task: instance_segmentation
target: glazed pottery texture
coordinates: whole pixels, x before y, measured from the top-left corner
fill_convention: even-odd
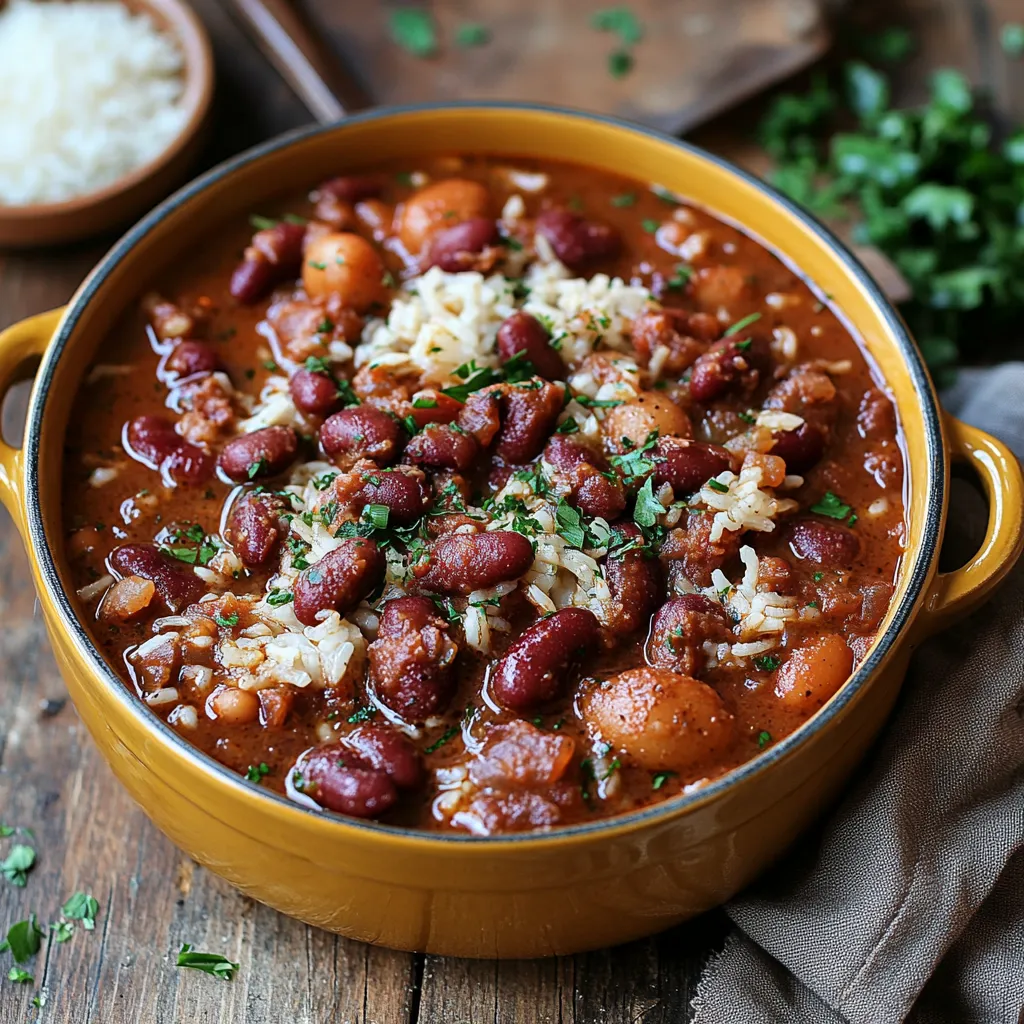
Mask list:
[[[27,359],[44,353],[31,402],[24,451],[0,448],[0,494],[24,536],[57,658],[76,706],[111,767],[154,822],[183,850],[254,898],[313,924],[380,945],[465,956],[529,957],[578,951],[629,940],[672,925],[729,897],[777,858],[837,793],[887,718],[915,646],[925,635],[979,603],[1019,556],[1022,543],[1022,484],[1019,466],[1006,448],[985,434],[943,417],[916,348],[873,282],[831,235],[761,183],[672,138],[597,117],[543,108],[471,104],[373,112],[332,127],[306,130],[269,143],[213,171],[169,200],[121,240],[82,286],[68,308],[28,320],[0,335],[0,389],[24,374]],[[545,834],[487,838],[429,835],[317,813],[260,790],[199,753],[148,711],[103,663],[73,608],[62,560],[60,467],[71,397],[108,329],[171,262],[228,218],[243,218],[278,194],[386,160],[455,151],[567,159],[665,186],[751,233],[830,295],[890,386],[903,424],[907,469],[907,546],[894,599],[874,647],[846,686],[806,725],[753,761],[696,792],[631,815]],[[950,454],[972,461],[991,503],[988,534],[978,555],[956,573],[936,575]]]

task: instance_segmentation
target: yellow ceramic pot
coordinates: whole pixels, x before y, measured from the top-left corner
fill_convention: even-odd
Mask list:
[[[0,449],[0,495],[24,536],[56,655],[77,709],[118,777],[159,827],[186,852],[255,898],[306,921],[364,941],[443,954],[514,957],[567,953],[632,939],[672,925],[731,896],[774,860],[837,793],[889,714],[914,648],[924,636],[979,602],[1011,567],[1022,547],[1022,482],[1018,463],[997,440],[943,416],[919,354],[902,324],[867,274],[825,229],[757,180],[678,140],[608,119],[537,107],[471,104],[372,112],[333,127],[304,130],[263,145],[209,173],[162,205],[123,238],[83,284],[67,309],[33,318],[0,335],[0,394],[25,370],[25,360],[42,355],[29,410],[24,450]],[[849,682],[819,714],[783,742],[702,790],[627,816],[544,834],[496,838],[427,835],[312,812],[250,785],[198,752],[146,709],[105,664],[75,610],[62,557],[61,462],[69,410],[84,369],[119,315],[168,265],[226,221],[265,207],[268,198],[333,175],[371,167],[377,161],[456,151],[568,159],[669,187],[753,234],[829,293],[888,381],[896,398],[907,448],[908,545],[891,609],[873,649]],[[945,521],[949,455],[971,459],[989,494],[990,522],[982,549],[962,570],[937,576],[936,561]]]

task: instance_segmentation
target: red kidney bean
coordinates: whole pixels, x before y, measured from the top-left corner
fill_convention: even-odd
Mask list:
[[[376,407],[368,405],[361,405],[356,407],[344,409],[330,416],[320,428],[319,439],[324,452],[331,458],[345,458],[355,461],[362,458],[368,458],[381,465],[388,465],[397,458],[402,430],[395,419]]]
[[[541,211],[536,221],[536,229],[550,244],[559,260],[572,269],[578,269],[598,259],[614,257],[620,249],[621,241],[616,231],[610,226],[590,221],[566,209],[554,208]]]
[[[387,506],[389,510],[389,524],[399,526],[410,525],[422,516],[430,506],[431,500],[430,489],[421,470],[400,466],[393,469],[383,469],[362,474],[363,485],[355,496],[356,505],[361,509],[369,504],[378,504]]]
[[[415,747],[400,733],[391,727],[374,724],[365,724],[358,727],[342,739],[342,743],[353,750],[360,758],[376,770],[385,772],[400,789],[414,789],[422,782],[423,772],[420,756]]]
[[[476,269],[476,257],[486,248],[496,243],[499,238],[496,222],[482,217],[474,217],[445,229],[433,236],[429,243],[423,269],[435,266],[446,272],[457,272]]]
[[[249,493],[238,499],[232,507],[224,534],[225,538],[238,556],[247,566],[262,566],[274,554],[287,530],[280,517],[289,507],[285,499],[277,495]]]
[[[806,421],[795,430],[773,432],[774,444],[769,453],[785,460],[787,472],[797,474],[805,473],[820,461],[825,449],[825,436],[819,428]]]
[[[471,434],[456,426],[449,424],[428,425],[424,430],[412,437],[405,450],[405,459],[409,462],[437,469],[464,471],[470,468],[479,454],[479,446]]]
[[[275,285],[291,278],[297,277],[301,269],[303,244],[306,226],[285,221],[281,221],[272,227],[257,232],[253,236],[242,263],[237,266],[230,281],[229,290],[232,297],[244,304],[250,304],[261,298]]]
[[[295,405],[301,412],[312,415],[326,417],[340,408],[343,402],[337,383],[329,374],[316,372],[301,368],[294,373],[289,382],[289,390]]]
[[[317,614],[324,610],[336,610],[343,616],[354,608],[383,582],[387,561],[373,540],[361,537],[345,538],[341,543],[299,574],[294,585],[293,602],[295,615],[304,625],[313,626],[318,624]]]
[[[653,473],[655,486],[669,483],[678,497],[695,492],[709,479],[730,468],[732,464],[732,454],[724,447],[673,437],[666,437],[658,440],[651,454],[655,465]]]
[[[320,194],[328,194],[343,202],[354,203],[359,201],[378,197],[382,189],[382,183],[378,177],[369,175],[348,175],[331,178],[318,185],[315,191]]]
[[[599,622],[591,611],[580,608],[566,608],[536,622],[517,637],[494,668],[489,681],[490,691],[497,703],[511,710],[523,712],[551,701],[567,688],[569,667],[588,650],[596,648],[599,637]]]
[[[649,617],[661,600],[663,591],[663,578],[660,564],[657,558],[649,557],[643,549],[638,548],[619,554],[610,553],[605,559],[605,578],[617,607],[614,614],[614,627],[616,631],[632,631],[647,625]],[[613,526],[614,546],[640,538],[642,534],[638,527],[629,522]]]
[[[423,597],[409,596],[388,601],[381,616],[377,639],[369,647],[369,676],[377,696],[385,705],[408,721],[422,721],[444,710],[454,694],[456,682],[454,672],[457,647],[448,637],[448,623],[438,615],[433,602]]]
[[[713,343],[710,349],[695,361],[692,368],[690,382],[690,395],[698,402],[707,403],[734,389],[749,391],[756,387],[763,373],[770,365],[770,350],[767,342],[761,338],[742,338],[730,337]]]
[[[180,342],[163,357],[157,375],[160,380],[183,378],[214,372],[220,368],[220,361],[213,347],[206,342],[194,340],[185,340]]]
[[[212,474],[214,462],[212,457],[201,448],[187,441],[175,432],[172,422],[158,416],[145,415],[136,418],[127,424],[124,431],[124,447],[132,457],[160,473],[168,483],[194,485],[204,483]]]
[[[797,557],[823,566],[834,567],[850,567],[860,553],[861,545],[860,538],[851,530],[841,525],[810,519],[801,519],[792,523],[788,529],[787,536],[790,548]]]
[[[504,363],[522,351],[539,375],[549,380],[564,380],[567,373],[566,365],[559,354],[550,345],[550,335],[538,319],[528,313],[519,311],[507,318],[500,326],[497,336],[498,351]]]
[[[610,521],[616,518],[626,507],[625,491],[621,483],[604,475],[609,469],[608,462],[602,453],[568,436],[555,435],[548,442],[544,451],[544,460],[554,468],[556,473],[563,476],[577,505],[583,513],[591,517],[600,516]]]
[[[293,786],[329,810],[359,818],[373,818],[387,811],[399,799],[395,784],[385,771],[374,768],[341,743],[332,743],[315,748],[301,758],[293,772]],[[301,782],[295,782],[296,775]]]
[[[725,612],[721,605],[699,594],[686,594],[667,602],[655,614],[647,647],[648,662],[653,666],[673,669],[685,675],[692,676],[703,669],[706,659],[703,644],[709,640],[723,641],[731,637]]]
[[[502,582],[516,579],[528,570],[534,559],[533,546],[527,537],[512,531],[492,531],[482,533],[449,534],[431,544],[428,558],[413,570],[419,577],[418,583],[423,589],[448,593],[468,594],[476,590],[490,588]]]
[[[298,447],[298,438],[293,428],[285,426],[269,426],[232,439],[223,448],[218,459],[218,466],[225,475],[235,482],[268,478],[277,475],[287,469],[296,458]]]
[[[205,591],[205,586],[187,565],[161,552],[156,546],[148,544],[127,544],[114,549],[108,557],[108,563],[112,571],[121,578],[131,575],[139,576],[152,582],[158,594],[170,611],[176,614],[199,599]]]
[[[532,383],[541,383],[540,387],[508,385],[501,402],[501,425],[494,453],[506,463],[526,464],[541,452],[556,423],[563,406],[564,390],[552,384],[535,379]]]

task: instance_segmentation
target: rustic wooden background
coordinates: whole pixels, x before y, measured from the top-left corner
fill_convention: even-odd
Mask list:
[[[703,963],[723,943],[729,924],[720,910],[649,940],[607,951],[538,962],[469,962],[391,952],[351,942],[299,924],[241,896],[179,853],[128,800],[96,753],[65,696],[36,607],[25,556],[7,518],[0,521],[0,795],[0,821],[33,829],[38,861],[24,890],[0,881],[0,927],[33,913],[54,921],[64,900],[78,888],[95,894],[101,909],[96,930],[44,948],[32,965],[37,985],[13,985],[0,975],[0,1024],[46,1021],[58,1024],[279,1024],[529,1021],[575,1024],[677,1024],[685,1020]],[[1009,63],[998,49],[998,27],[1022,15],[1022,0],[863,0],[857,4],[914,29],[920,41],[918,55],[903,69],[902,98],[919,100],[929,69],[947,64],[961,67],[992,93],[998,108],[1020,120],[1024,115],[1024,62]],[[215,40],[220,73],[215,136],[207,163],[309,118],[215,0],[196,0]],[[63,250],[0,256],[0,327],[64,301],[106,246],[102,242]],[[696,141],[756,169],[762,162],[748,134],[761,106],[755,102],[696,133]],[[173,967],[174,954],[183,942],[239,960],[242,969],[232,983]],[[346,17],[310,0],[309,7],[339,30],[333,37],[343,51],[359,42],[343,30]],[[22,389],[4,407],[5,435],[15,434],[25,399]],[[33,996],[42,993],[45,1006],[32,1006]]]

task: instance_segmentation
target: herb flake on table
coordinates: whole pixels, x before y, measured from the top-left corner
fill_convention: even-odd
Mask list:
[[[463,49],[467,49],[486,45],[490,40],[490,32],[484,24],[473,22],[466,22],[459,26],[455,35],[456,46]]]
[[[74,920],[80,920],[84,928],[88,931],[94,930],[96,921],[99,911],[99,903],[92,895],[77,891],[65,902],[62,908],[62,912],[67,919]]]
[[[25,887],[27,879],[27,874],[34,865],[36,857],[34,849],[24,844],[17,844],[12,847],[7,856],[0,864],[0,870],[8,882],[17,887]]]
[[[177,955],[176,966],[198,970],[212,975],[223,980],[230,981],[240,965],[219,954],[207,953],[194,951],[190,944],[184,943]]]
[[[8,929],[5,940],[0,946],[0,951],[9,950],[17,964],[26,962],[39,951],[41,940],[45,933],[39,926],[35,914],[30,914],[29,918],[15,923]]]
[[[630,46],[639,42],[643,37],[643,25],[628,6],[622,5],[603,9],[593,12],[590,21],[591,27],[598,31],[616,34],[624,46]]]
[[[1024,56],[1024,24],[1018,23],[1006,23],[1000,31],[1000,44],[1005,54],[1012,58],[1018,58]]]
[[[389,20],[389,29],[392,40],[403,49],[414,56],[422,58],[432,57],[437,53],[438,43],[436,26],[433,16],[429,11],[416,7],[398,7],[391,12]]]

